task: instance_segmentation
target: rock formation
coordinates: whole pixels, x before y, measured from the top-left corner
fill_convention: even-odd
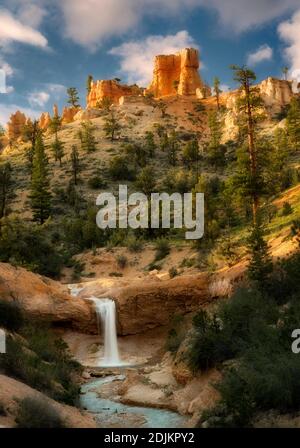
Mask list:
[[[58,107],[57,104],[54,104],[53,109],[53,115],[54,117],[58,117],[59,115]]]
[[[93,81],[91,84],[91,88],[90,92],[87,97],[87,108],[98,108],[104,98],[108,98],[114,104],[118,104],[121,97],[136,95],[142,94],[142,90],[137,85],[129,86],[121,84],[116,80],[101,80],[97,81]]]
[[[268,77],[267,79],[261,82],[258,86],[260,90],[260,93],[267,109],[271,110],[272,114],[275,114],[281,111],[283,107],[289,104],[293,96],[292,82],[289,81],[276,79],[277,78]]]
[[[43,113],[42,113],[39,120],[39,125],[40,129],[45,130],[47,130],[51,122],[51,117],[49,113],[47,112]]]
[[[196,95],[197,88],[199,90],[198,95],[206,87],[201,79],[198,71],[199,67],[199,54],[198,50],[191,48],[186,48],[176,54],[168,55],[160,55],[155,57],[155,63],[153,80],[146,92],[151,93],[157,98],[172,95]]]
[[[59,283],[42,276],[37,275],[22,268],[17,268],[5,263],[0,263],[0,295],[1,299],[16,303],[32,318],[36,317],[47,320],[52,323],[66,327],[73,328],[86,332],[97,331],[96,326],[96,318],[89,302],[84,300],[72,298]]]
[[[201,274],[194,277],[187,276],[164,281],[150,280],[148,282],[140,281],[133,282],[129,285],[123,284],[118,282],[118,285],[112,285],[108,288],[107,283],[103,286],[100,281],[90,282],[83,285],[84,287],[79,296],[87,298],[92,296],[101,297],[110,297],[116,300],[118,319],[118,333],[121,335],[126,335],[142,333],[150,329],[168,324],[172,315],[177,313],[184,314],[200,308],[199,306],[208,302],[211,300],[209,289],[209,280],[207,274]]]
[[[67,124],[73,122],[74,120],[75,115],[80,111],[80,108],[72,107],[66,107],[63,109],[62,116],[62,122],[63,124]]]
[[[10,141],[14,141],[21,137],[23,128],[26,123],[27,120],[25,114],[19,111],[18,111],[10,116],[10,120],[7,125],[7,129],[8,137]]]

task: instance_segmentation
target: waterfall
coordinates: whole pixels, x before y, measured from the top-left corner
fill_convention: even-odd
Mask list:
[[[117,338],[116,319],[116,309],[115,302],[110,299],[101,299],[94,297],[89,298],[94,302],[95,309],[99,320],[101,324],[102,332],[104,336],[104,357],[98,366],[104,366],[111,367],[120,365],[121,361],[119,355]]]

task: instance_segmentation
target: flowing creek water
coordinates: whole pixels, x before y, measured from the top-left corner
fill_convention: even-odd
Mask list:
[[[186,418],[175,412],[156,408],[135,406],[123,404],[116,400],[101,397],[101,389],[113,384],[116,381],[124,381],[127,377],[122,374],[118,375],[110,375],[103,378],[91,380],[81,386],[81,392],[80,403],[82,407],[94,415],[100,426],[107,428],[126,428],[135,427],[158,428],[179,428],[185,426]],[[91,297],[87,299],[92,301],[97,315],[99,326],[103,335],[104,351],[104,356],[97,361],[97,367],[117,367],[122,372],[126,366],[119,354],[116,324],[116,310],[115,303],[112,299],[104,298]],[[82,289],[76,285],[69,285],[72,297],[76,297]]]
[[[100,426],[107,428],[127,428],[134,427],[157,428],[179,428],[185,426],[186,418],[174,412],[161,409],[133,406],[126,405],[119,402],[104,398],[98,397],[102,387],[109,383],[118,380],[124,380],[126,376],[120,375],[116,375],[90,381],[82,386],[81,391],[81,406],[85,409],[94,414]]]

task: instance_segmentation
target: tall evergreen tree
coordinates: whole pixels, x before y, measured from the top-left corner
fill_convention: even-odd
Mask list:
[[[268,245],[264,239],[264,228],[260,222],[257,222],[253,227],[250,235],[248,240],[248,244],[250,256],[250,262],[248,266],[248,275],[250,279],[258,284],[261,290],[264,290],[266,287],[268,277],[272,271],[272,261],[268,249]]]
[[[68,101],[67,101],[71,106],[75,108],[79,107],[79,98],[78,91],[75,87],[71,87],[67,89]]]
[[[148,155],[151,159],[154,158],[155,154],[156,144],[155,145],[154,135],[153,133],[148,131],[145,136],[146,146],[146,150]]]
[[[71,169],[74,185],[77,185],[78,181],[78,176],[80,169],[80,162],[79,155],[77,149],[75,145],[72,146],[71,157]]]
[[[33,163],[31,186],[31,191],[29,196],[31,207],[33,214],[33,220],[38,222],[42,225],[47,220],[50,215],[51,205],[51,194],[49,190],[48,165],[48,161],[45,150],[43,139],[41,135],[39,135],[36,141]]]
[[[6,214],[8,204],[11,194],[12,177],[11,176],[12,169],[10,164],[8,162],[0,166],[0,219],[4,217]]]
[[[90,153],[96,151],[96,141],[94,136],[94,132],[95,128],[90,120],[87,120],[81,123],[81,129],[79,132],[79,137],[81,142],[82,150],[87,152]]]
[[[56,136],[54,141],[51,146],[52,151],[54,158],[56,162],[59,161],[60,167],[62,164],[62,160],[64,156],[64,146],[62,142],[62,141],[59,140],[57,136]]]
[[[214,90],[216,98],[217,105],[218,111],[220,108],[220,95],[222,92],[222,90],[220,88],[220,80],[217,76],[216,78],[215,76],[213,84],[214,86]]]
[[[121,126],[118,120],[113,112],[111,112],[111,114],[105,119],[104,130],[105,133],[107,137],[111,139],[111,141],[114,141],[115,139],[116,134],[121,130]]]
[[[219,117],[219,113],[213,110],[208,117],[208,123],[210,131],[210,140],[208,145],[207,152],[208,159],[211,165],[215,167],[222,167],[225,163],[225,152],[226,148],[221,144],[222,130],[222,124]]]
[[[256,117],[255,115],[258,108],[261,107],[262,102],[257,88],[252,85],[256,79],[256,76],[254,72],[246,67],[245,66],[241,67],[234,65],[231,67],[235,74],[234,79],[236,81],[240,84],[240,88],[241,94],[238,103],[240,110],[240,112],[245,120],[248,143],[248,149],[250,164],[250,173],[252,180],[252,184],[256,185],[257,167],[257,156],[256,133]],[[254,187],[252,190],[252,208],[253,224],[256,225],[259,205],[259,194]]]
[[[54,134],[55,134],[56,140],[58,137],[58,133],[61,128],[62,124],[62,120],[60,116],[55,116],[53,117],[52,118],[49,127],[51,133]]]
[[[87,94],[89,94],[91,90],[91,85],[93,81],[93,77],[92,75],[88,75],[86,83]]]
[[[288,140],[290,149],[296,151],[300,150],[300,99],[295,97],[291,101],[289,109],[287,116],[287,128]]]

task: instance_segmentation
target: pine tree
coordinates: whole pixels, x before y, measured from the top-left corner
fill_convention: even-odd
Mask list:
[[[71,87],[67,89],[68,99],[68,105],[69,103],[72,107],[77,108],[79,107],[79,98],[78,91],[75,87]]]
[[[218,111],[220,108],[220,95],[222,92],[222,90],[220,88],[220,80],[217,76],[216,78],[215,76],[213,86],[214,84],[214,90],[216,98],[217,105]]]
[[[284,79],[287,80],[287,76],[289,71],[288,66],[287,68],[286,66],[282,68],[282,72],[284,76]]]
[[[225,147],[221,145],[222,129],[222,125],[219,116],[218,112],[214,111],[209,114],[208,123],[210,131],[210,140],[207,151],[208,158],[210,163],[215,167],[224,166],[225,162]]]
[[[8,204],[11,194],[12,177],[11,174],[12,170],[11,166],[8,162],[1,166],[0,167],[0,219],[4,217],[6,214]]]
[[[86,83],[87,94],[89,94],[91,90],[91,85],[93,81],[93,77],[92,75],[88,75]]]
[[[197,165],[200,157],[199,152],[199,146],[198,141],[195,139],[189,142],[188,142],[184,149],[183,154],[183,160],[186,165],[190,169],[195,162]],[[198,179],[198,174],[197,177]]]
[[[257,222],[253,227],[250,235],[248,240],[248,244],[250,256],[250,262],[248,266],[248,276],[250,279],[258,284],[261,290],[265,289],[268,277],[272,271],[273,267],[271,258],[268,251],[268,245],[264,239],[264,229],[261,223]]]
[[[80,162],[79,155],[77,149],[75,145],[72,146],[71,159],[71,169],[74,185],[77,185],[78,181],[78,176],[80,169]]]
[[[246,129],[248,140],[248,149],[250,164],[250,173],[252,180],[252,184],[256,185],[257,167],[257,158],[256,135],[256,119],[255,112],[262,106],[262,101],[259,95],[258,89],[252,86],[257,77],[254,72],[246,67],[245,66],[241,67],[234,65],[231,67],[235,74],[234,80],[240,84],[241,95],[238,102],[240,112],[245,120]],[[252,208],[253,224],[256,225],[259,205],[259,194],[253,187],[252,192]]]
[[[175,166],[177,162],[177,154],[179,149],[178,136],[176,132],[174,131],[172,131],[171,135],[168,140],[168,145],[167,149],[168,153],[168,157],[169,163],[173,166]]]
[[[118,120],[113,112],[111,112],[110,116],[105,119],[104,130],[106,137],[110,138],[113,142],[115,139],[116,134],[121,130],[121,126]]]
[[[81,142],[82,150],[83,150],[89,153],[96,151],[96,141],[94,136],[94,132],[95,128],[90,120],[81,123],[81,129],[79,132],[79,137]]]
[[[59,161],[61,167],[62,163],[62,159],[64,156],[64,147],[63,143],[59,140],[57,136],[56,136],[54,141],[51,146],[52,151],[56,162]]]
[[[300,148],[300,99],[295,97],[291,101],[289,109],[287,116],[287,128],[288,140],[291,150],[298,151]]]
[[[58,137],[58,133],[61,128],[62,124],[62,120],[60,116],[55,116],[53,117],[52,118],[49,127],[50,132],[53,134],[55,134],[56,140]]]
[[[148,154],[148,155],[151,159],[154,158],[155,154],[155,151],[156,147],[154,139],[154,134],[151,132],[146,132],[145,138],[146,142],[146,150]]]
[[[32,178],[31,183],[30,202],[33,213],[33,220],[38,222],[42,225],[46,221],[50,215],[51,205],[51,194],[49,190],[48,167],[48,160],[45,151],[43,140],[41,135],[39,135],[36,141],[33,161]]]

